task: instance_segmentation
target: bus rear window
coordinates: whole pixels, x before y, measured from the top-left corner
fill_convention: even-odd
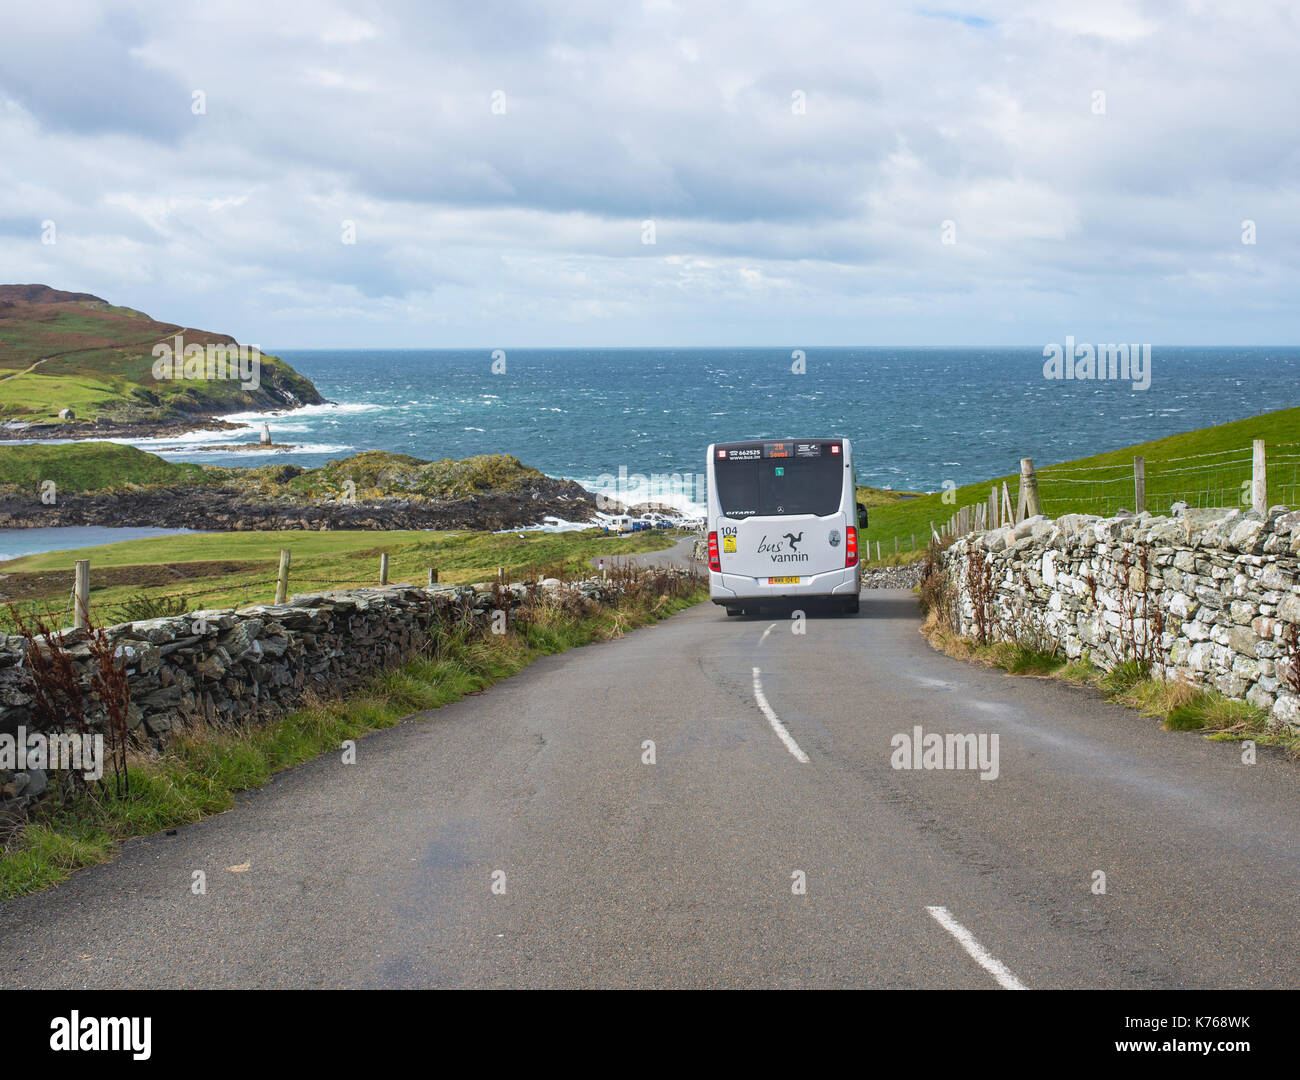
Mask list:
[[[827,516],[836,513],[840,508],[846,472],[841,458],[828,456],[816,458],[767,458],[756,460],[716,461],[714,467],[717,494],[722,512],[729,517],[805,515]]]

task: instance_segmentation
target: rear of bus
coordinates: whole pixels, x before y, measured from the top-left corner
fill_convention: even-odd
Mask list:
[[[764,604],[787,604],[823,599],[847,612],[857,612],[859,603],[858,520],[851,446],[846,438],[771,440],[712,444],[708,451],[708,543],[711,599],[733,615],[756,611]]]

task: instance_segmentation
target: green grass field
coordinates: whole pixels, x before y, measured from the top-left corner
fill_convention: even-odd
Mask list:
[[[1121,507],[1134,508],[1133,459],[1137,454],[1146,457],[1148,511],[1167,514],[1173,502],[1180,499],[1192,505],[1248,508],[1249,496],[1242,502],[1242,483],[1250,480],[1252,440],[1264,438],[1269,452],[1269,504],[1300,505],[1300,408],[1289,408],[1058,464],[1035,461],[1043,510],[1051,516],[1074,512],[1112,514]],[[1018,492],[1019,472],[956,488],[946,502],[941,491],[872,507],[864,538],[870,545],[870,562],[876,562],[875,543],[880,542],[884,563],[893,562],[894,538],[899,537],[900,561],[910,560],[912,535],[920,553],[929,537],[931,521],[939,528],[959,507],[988,501],[990,488],[1006,482],[1014,506]]]
[[[681,534],[656,531],[617,537],[590,530],[563,533],[515,532],[335,531],[288,531],[187,534],[27,556],[0,564],[0,593],[7,595],[21,612],[48,613],[59,625],[66,621],[75,560],[91,560],[91,620],[101,625],[158,614],[272,602],[280,549],[291,551],[289,594],[379,584],[380,553],[389,554],[389,583],[426,584],[429,568],[437,568],[440,583],[463,584],[496,580],[498,566],[505,567],[507,579],[518,581],[540,576],[575,577],[590,572],[590,558],[603,557],[613,563],[619,556],[669,547]],[[0,610],[0,625],[13,626],[7,611]]]

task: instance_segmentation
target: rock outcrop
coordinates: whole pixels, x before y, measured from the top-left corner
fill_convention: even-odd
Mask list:
[[[117,493],[60,494],[56,505],[44,505],[33,493],[0,493],[0,528],[83,526],[161,527],[221,531],[296,529],[319,530],[355,529],[378,530],[435,529],[502,530],[539,524],[548,516],[570,521],[587,521],[595,519],[596,497],[573,482],[544,477],[522,489],[485,491],[468,498],[451,500],[381,499],[362,501],[301,501],[254,499],[247,491],[205,487],[152,489]]]

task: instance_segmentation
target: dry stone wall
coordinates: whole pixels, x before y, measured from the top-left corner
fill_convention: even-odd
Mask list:
[[[1153,670],[1255,704],[1300,731],[1300,701],[1291,682],[1295,634],[1300,626],[1300,512],[1274,506],[1266,513],[1178,508],[1172,517],[1127,514],[1107,519],[1084,515],[1030,518],[1014,527],[961,538],[943,552],[943,566],[955,592],[954,629],[974,637],[982,621],[990,637],[1055,649],[1071,659],[1084,656],[1106,671],[1133,656],[1150,658]]]
[[[159,746],[181,721],[200,717],[219,723],[271,715],[295,708],[309,691],[322,694],[347,690],[395,662],[458,620],[483,630],[499,610],[511,624],[515,607],[529,597],[530,588],[521,584],[492,588],[397,585],[392,587],[303,594],[284,604],[199,612],[113,626],[106,631],[117,656],[125,659],[130,693],[129,726],[137,736]],[[0,737],[31,729],[33,704],[24,637],[0,633]],[[47,778],[41,770],[0,769],[0,821],[17,817],[45,790]],[[77,669],[88,704],[87,720],[93,731],[106,722],[95,710],[95,697],[90,688],[92,657],[85,630],[63,631],[62,640]],[[567,591],[595,604],[615,604],[625,583],[622,579],[562,585],[552,579],[537,586],[543,592]],[[663,570],[675,577],[685,571]]]

